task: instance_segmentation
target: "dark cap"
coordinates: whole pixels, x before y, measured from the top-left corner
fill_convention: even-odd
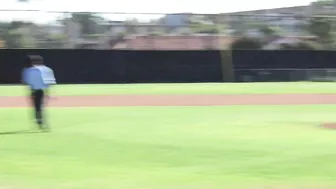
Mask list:
[[[39,55],[28,55],[29,58],[32,64],[42,64],[43,62],[43,58]]]

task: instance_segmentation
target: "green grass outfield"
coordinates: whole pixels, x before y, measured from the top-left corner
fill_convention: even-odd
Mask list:
[[[291,83],[213,83],[191,84],[138,84],[94,85],[59,85],[54,87],[52,94],[55,95],[117,95],[150,94],[269,94],[304,93],[322,93],[327,94],[336,93],[336,84],[332,82],[325,83],[303,82],[295,82]],[[27,94],[27,88],[20,86],[0,86],[0,96],[22,96]]]
[[[314,186],[318,189],[325,185],[332,189],[336,187],[336,131],[318,128],[318,123],[336,121],[336,105],[325,106],[309,105],[306,106],[236,106],[214,107],[124,107],[102,108],[55,108],[49,109],[50,120],[54,129],[52,133],[42,134],[30,134],[0,135],[0,188],[29,189],[150,189],[185,189],[240,188],[255,189],[259,186],[276,186],[280,189],[288,189],[292,186]],[[27,123],[29,113],[27,109],[0,109],[0,132],[5,132],[26,129],[34,126]]]

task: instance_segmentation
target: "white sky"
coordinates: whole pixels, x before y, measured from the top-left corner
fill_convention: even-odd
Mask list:
[[[183,12],[204,13],[219,13],[240,11],[249,10],[296,6],[307,5],[313,0],[234,0],[230,1],[220,0],[145,0],[65,0],[31,0],[27,3],[21,3],[16,0],[2,0],[0,10],[32,10],[55,11],[72,11],[109,12],[142,13],[140,12],[151,13],[179,13]],[[54,13],[20,12],[2,12],[0,14],[0,20],[27,20],[42,23],[54,20],[59,14]],[[102,15],[110,19],[118,20],[122,20],[126,17],[134,17],[134,15]],[[145,20],[163,16],[161,15],[136,15],[137,18]]]

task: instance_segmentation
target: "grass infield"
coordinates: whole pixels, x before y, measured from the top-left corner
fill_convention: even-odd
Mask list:
[[[291,83],[209,83],[187,84],[125,84],[103,85],[99,84],[95,85],[58,85],[51,89],[52,95],[73,95],[128,95],[151,94],[165,95],[170,94],[248,94],[332,94],[336,93],[336,86],[333,82],[327,83],[301,82],[295,82]],[[20,86],[0,86],[0,96],[22,96],[26,95],[28,91],[26,87]]]
[[[318,125],[323,122],[336,122],[336,106],[310,105],[306,106],[236,106],[214,107],[127,107],[95,108],[49,108],[48,113],[50,123],[53,128],[53,133],[37,133],[13,132],[35,127],[29,123],[30,113],[26,108],[12,109],[0,109],[1,128],[0,141],[0,188],[48,189],[52,188],[73,189],[90,189],[94,188],[107,189],[115,188],[138,189],[183,189],[236,188],[253,189],[271,185],[273,189],[308,188],[305,186],[314,186],[319,189],[325,186],[331,189],[336,187],[336,143],[334,130],[320,129]]]

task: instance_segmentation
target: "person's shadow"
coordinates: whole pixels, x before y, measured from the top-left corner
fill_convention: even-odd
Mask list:
[[[10,135],[25,134],[31,134],[46,133],[42,131],[26,130],[20,130],[18,131],[14,131],[4,132],[0,132],[0,135]]]

